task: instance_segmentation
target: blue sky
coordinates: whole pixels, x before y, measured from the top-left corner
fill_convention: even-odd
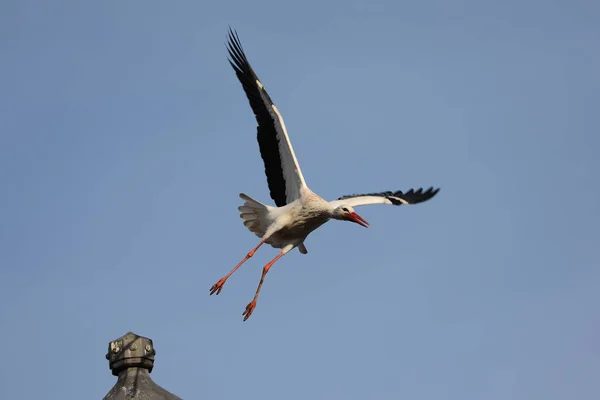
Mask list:
[[[130,330],[153,339],[158,351],[153,378],[161,385],[183,398],[344,399],[598,399],[600,318],[599,225],[600,69],[598,3],[590,1],[373,1],[95,2],[59,1],[2,2],[0,17],[0,298],[0,341],[4,344],[0,375],[0,398],[102,398],[114,383],[104,356],[108,342]],[[255,122],[242,89],[228,63],[224,45],[229,24],[238,30],[248,57],[284,117],[309,187],[329,200],[349,193],[436,186],[443,188],[433,201],[410,207],[371,206],[359,209],[372,228],[332,221],[313,234],[306,243],[310,254],[289,253],[271,269],[252,319],[243,324],[241,313],[253,295],[263,266],[277,251],[265,247],[230,279],[219,297],[209,297],[208,288],[233,267],[258,240],[243,227],[237,211],[239,191],[270,203],[255,136]]]

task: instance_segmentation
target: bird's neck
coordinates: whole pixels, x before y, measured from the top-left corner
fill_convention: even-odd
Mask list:
[[[328,203],[328,208],[327,206],[326,212],[329,218],[332,219],[341,220],[341,216],[339,214],[335,213],[335,208]]]

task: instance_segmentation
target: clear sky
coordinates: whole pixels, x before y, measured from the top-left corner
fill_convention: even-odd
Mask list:
[[[115,381],[104,358],[108,342],[130,330],[153,339],[158,352],[153,377],[162,386],[186,399],[502,399],[599,399],[600,205],[599,173],[600,93],[600,4],[595,1],[231,1],[29,1],[8,1],[0,5],[0,343],[0,399],[62,399],[103,398]],[[231,278],[217,298],[208,289],[258,242],[242,225],[237,208],[241,191],[271,205],[257,145],[255,121],[243,91],[226,59],[225,41],[228,25],[237,29],[248,57],[284,117],[309,187],[329,200],[351,193],[439,186],[442,191],[430,202],[408,207],[372,206],[359,209],[372,228],[333,221],[310,236],[306,243],[309,254],[289,253],[271,269],[252,318],[243,324],[241,314],[254,293],[262,267],[277,251],[265,247]]]

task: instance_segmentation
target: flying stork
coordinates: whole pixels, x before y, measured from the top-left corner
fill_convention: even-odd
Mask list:
[[[257,300],[266,275],[274,263],[291,250],[297,247],[300,253],[307,254],[304,242],[309,234],[331,219],[353,222],[368,228],[368,222],[356,213],[353,207],[374,204],[387,204],[396,206],[421,203],[430,199],[438,193],[439,188],[421,189],[416,190],[345,195],[334,201],[327,201],[310,190],[305,181],[280,112],[273,102],[251,66],[244,52],[238,34],[230,28],[228,36],[228,45],[229,61],[242,85],[258,124],[257,138],[265,169],[270,195],[277,207],[264,204],[243,193],[239,195],[244,202],[243,206],[238,207],[245,226],[260,239],[258,245],[251,250],[238,265],[210,288],[210,295],[220,293],[227,279],[265,243],[280,250],[276,257],[265,265],[254,298],[247,306],[243,314],[245,321],[251,316],[256,306]]]

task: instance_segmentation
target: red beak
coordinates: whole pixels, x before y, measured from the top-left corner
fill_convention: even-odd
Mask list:
[[[347,215],[349,220],[358,224],[362,226],[367,228],[369,227],[369,223],[363,218],[356,213],[357,212],[353,212]]]

